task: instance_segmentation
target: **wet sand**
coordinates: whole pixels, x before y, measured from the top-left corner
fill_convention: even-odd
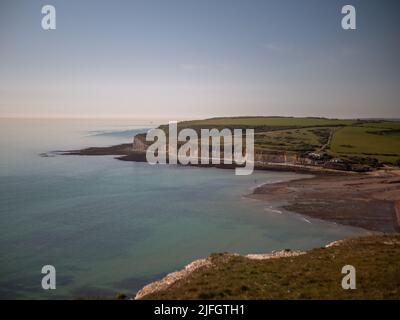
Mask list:
[[[273,184],[267,184],[257,188],[249,197],[274,203],[279,203],[287,210],[315,218],[332,221],[341,224],[364,228],[368,230],[389,233],[400,232],[400,175],[398,171],[392,170],[380,170],[373,173],[345,175],[340,174],[334,175],[321,174],[314,177]]]

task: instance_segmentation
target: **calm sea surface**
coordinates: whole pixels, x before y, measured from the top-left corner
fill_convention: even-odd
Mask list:
[[[39,299],[77,298],[87,296],[113,296],[118,292],[133,294],[145,284],[182,267],[193,260],[217,252],[257,253],[286,248],[310,249],[347,236],[363,233],[361,230],[303,217],[299,215],[274,209],[269,204],[244,198],[256,185],[300,177],[293,173],[257,172],[250,176],[235,176],[233,171],[229,170],[165,166],[151,166],[147,164],[118,161],[109,156],[101,157],[65,156],[40,157],[39,154],[53,150],[66,150],[92,146],[102,146],[130,142],[135,133],[154,126],[157,122],[144,121],[88,120],[0,120],[0,298]],[[45,291],[41,288],[41,267],[49,264],[55,266],[57,271],[57,290]]]

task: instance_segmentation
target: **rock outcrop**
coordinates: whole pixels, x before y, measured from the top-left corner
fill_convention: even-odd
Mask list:
[[[180,280],[185,278],[193,272],[203,267],[208,267],[212,266],[212,261],[208,258],[206,259],[202,259],[196,260],[189,264],[182,270],[170,273],[162,279],[158,281],[153,282],[147,285],[137,292],[135,299],[139,299],[149,294],[167,289],[171,285]]]

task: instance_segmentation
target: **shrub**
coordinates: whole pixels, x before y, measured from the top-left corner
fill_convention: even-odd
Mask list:
[[[124,300],[128,297],[123,293],[119,293],[116,295],[116,299],[119,300]]]

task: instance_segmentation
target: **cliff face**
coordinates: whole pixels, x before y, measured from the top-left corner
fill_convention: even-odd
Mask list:
[[[261,163],[292,164],[312,164],[310,159],[305,158],[301,157],[297,154],[293,153],[281,152],[276,152],[266,153],[256,152],[254,156],[254,160]],[[149,142],[145,141],[145,137],[141,135],[134,136],[132,147],[132,151],[137,152],[145,152],[149,146]],[[220,155],[223,157],[223,154]]]
[[[254,158],[256,162],[267,163],[277,163],[294,164],[292,165],[299,164],[312,164],[310,159],[301,157],[300,155],[294,153],[280,152],[266,153],[256,152]]]
[[[142,299],[149,295],[156,294],[165,291],[175,284],[188,278],[195,272],[200,270],[209,269],[213,272],[212,269],[218,267],[215,263],[216,260],[220,261],[229,261],[233,257],[240,257],[240,255],[236,253],[225,253],[223,254],[216,254],[215,257],[211,256],[204,259],[195,260],[181,270],[170,273],[162,279],[151,283],[145,286],[140,290],[137,293],[135,297],[136,300]],[[256,260],[260,261],[263,260],[276,259],[288,257],[294,257],[305,254],[307,252],[297,251],[293,251],[286,249],[288,250],[274,251],[270,253],[262,254],[249,254],[243,257],[252,260]]]
[[[136,299],[167,300],[187,300],[210,299],[246,300],[257,299],[267,300],[276,299],[308,299],[332,299],[336,300],[361,299],[387,299],[391,300],[400,298],[400,281],[399,272],[400,250],[400,235],[371,235],[364,237],[342,240],[321,248],[315,248],[305,253],[286,250],[270,254],[241,256],[233,254],[215,254],[192,265],[152,285],[150,284],[138,293]],[[341,272],[342,267],[350,263],[357,268],[357,290],[343,290],[341,285],[344,276]],[[381,272],[384,264],[386,272]],[[358,284],[361,277],[361,285]]]
[[[146,151],[148,146],[145,142],[145,138],[142,136],[138,136],[138,135],[134,137],[132,147],[132,151],[140,152],[144,152]]]
[[[255,165],[256,169],[264,168],[269,168],[275,170],[282,170],[283,166],[286,170],[290,170],[291,165],[297,172],[301,166],[305,170],[321,170],[332,171],[336,170],[345,171],[366,172],[372,170],[369,166],[358,164],[339,163],[328,161],[317,161],[294,152],[274,151],[269,152],[256,150],[254,157]],[[94,155],[98,156],[105,155],[119,155],[118,160],[131,161],[146,162],[146,150],[152,142],[145,141],[145,135],[138,135],[134,137],[133,142],[109,147],[93,147],[80,150],[62,151],[56,153],[67,155]],[[235,166],[224,164],[223,157],[223,150],[220,155],[221,159],[221,167],[228,168],[234,168]],[[168,145],[166,148],[168,154]]]

